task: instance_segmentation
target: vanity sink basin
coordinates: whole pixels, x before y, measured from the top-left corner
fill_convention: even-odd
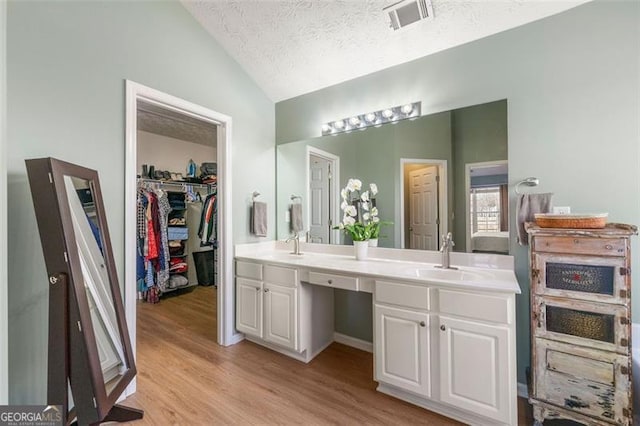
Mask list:
[[[415,272],[418,277],[428,279],[430,278],[434,279],[452,281],[485,281],[495,277],[491,272],[469,271],[468,270],[452,269],[424,268],[426,269],[416,269]]]

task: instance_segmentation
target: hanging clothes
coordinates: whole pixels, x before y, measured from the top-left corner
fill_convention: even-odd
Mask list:
[[[217,239],[217,199],[216,192],[207,196],[204,202],[201,217],[198,233],[201,242],[201,246],[214,246],[216,249],[218,244]]]
[[[160,293],[165,290],[169,279],[169,260],[170,256],[167,231],[168,217],[171,207],[167,193],[159,189],[147,188],[139,188],[137,195],[137,277],[138,290],[148,302],[154,303],[158,301]]]

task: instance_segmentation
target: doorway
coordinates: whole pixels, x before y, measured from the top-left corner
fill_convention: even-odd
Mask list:
[[[441,235],[445,235],[447,231],[446,217],[447,205],[446,160],[412,159],[401,159],[401,175],[400,179],[401,185],[401,247],[410,249],[423,250],[439,250]]]
[[[126,81],[126,137],[125,202],[126,212],[135,212],[137,208],[138,175],[143,173],[138,164],[139,137],[138,132],[138,111],[141,104],[147,105],[147,109],[155,108],[170,112],[184,118],[185,122],[192,120],[199,120],[215,126],[216,140],[217,184],[216,182],[218,232],[216,253],[218,258],[217,283],[216,320],[212,321],[211,328],[216,327],[218,344],[226,346],[241,340],[233,328],[233,291],[232,286],[233,244],[231,234],[232,226],[231,203],[229,197],[231,193],[231,162],[230,143],[232,122],[230,117],[181,99],[131,81]],[[125,283],[124,294],[126,314],[131,336],[133,353],[136,357],[136,338],[138,289],[136,268],[137,264],[137,218],[135,214],[126,214],[125,219]],[[126,391],[127,396],[135,392],[136,384],[135,378]],[[158,174],[158,176],[167,179],[166,175]],[[169,181],[174,178],[169,174]]]
[[[307,212],[307,222],[310,226],[305,241],[316,243],[327,244],[339,244],[339,231],[333,230],[334,223],[338,223],[339,213],[339,206],[335,201],[339,192],[339,157],[331,153],[307,146]]]

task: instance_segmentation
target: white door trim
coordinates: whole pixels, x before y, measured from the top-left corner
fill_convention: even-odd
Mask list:
[[[439,193],[439,217],[440,221],[439,230],[439,235],[446,235],[448,231],[448,195],[447,160],[435,159],[414,159],[400,158],[400,174],[399,178],[400,188],[399,194],[400,202],[400,244],[396,243],[396,247],[405,248],[405,217],[404,181],[404,169],[406,164],[421,164],[434,165],[438,167],[439,175],[440,176],[438,189]],[[440,240],[436,243],[440,247]]]
[[[471,253],[471,243],[470,220],[470,202],[469,198],[470,186],[470,172],[473,167],[482,167],[498,165],[504,165],[508,164],[508,160],[496,160],[494,161],[481,162],[473,163],[469,163],[465,164],[465,223],[466,245],[466,251]]]
[[[8,405],[8,378],[9,374],[8,361],[8,310],[7,239],[7,176],[6,105],[6,27],[6,12],[7,2],[0,0],[0,237],[0,284],[0,405]]]
[[[340,194],[340,157],[312,146],[307,145],[306,150],[306,203],[307,207],[306,222],[307,226],[311,224],[310,191],[310,157],[312,154],[327,160],[331,163],[332,170],[331,196],[334,200],[338,200],[337,195]],[[340,205],[336,201],[330,213],[330,217],[332,224],[336,225],[340,220]],[[330,244],[340,244],[340,230],[332,230],[330,233]]]
[[[218,183],[219,246],[218,252],[220,280],[218,284],[217,313],[217,328],[218,344],[225,346],[232,344],[240,340],[234,330],[233,310],[233,242],[231,204],[231,176],[231,153],[232,121],[231,117],[190,102],[131,81],[126,80],[126,132],[125,179],[125,308],[134,356],[136,355],[136,310],[137,290],[136,277],[136,217],[135,213],[136,208],[137,142],[137,101],[142,100],[203,120],[214,123],[218,126],[217,141]],[[136,388],[135,378],[126,391],[127,396],[134,393]]]

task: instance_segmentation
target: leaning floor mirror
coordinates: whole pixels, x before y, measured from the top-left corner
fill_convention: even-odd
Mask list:
[[[51,158],[26,160],[28,176],[48,275],[49,297],[49,339],[47,404],[62,406],[65,425],[75,421],[79,424],[95,424],[111,421],[128,421],[142,418],[142,411],[115,404],[136,373],[126,321],[121,291],[118,281],[97,171]]]

